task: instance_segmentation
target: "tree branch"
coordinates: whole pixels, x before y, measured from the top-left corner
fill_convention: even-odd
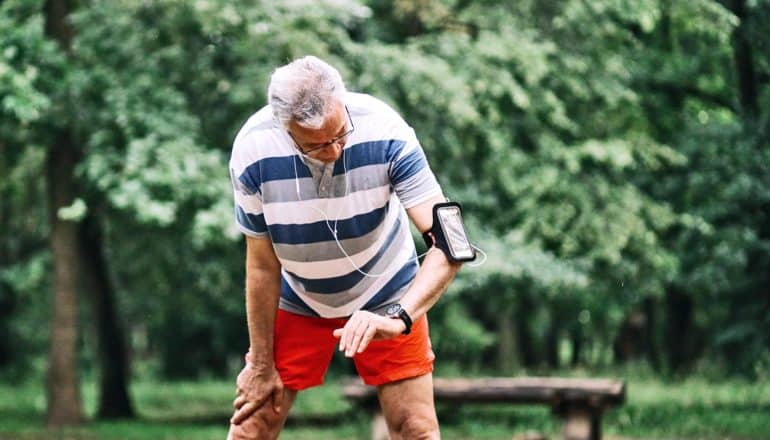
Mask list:
[[[640,85],[659,91],[670,93],[678,92],[690,97],[698,99],[704,102],[725,108],[733,112],[740,112],[735,103],[728,97],[702,90],[695,86],[690,84],[677,83],[673,81],[659,80],[654,80],[641,81]]]

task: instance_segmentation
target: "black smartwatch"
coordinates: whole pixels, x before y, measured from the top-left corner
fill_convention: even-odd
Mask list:
[[[388,306],[385,311],[387,316],[394,319],[401,319],[404,323],[407,328],[401,334],[407,335],[411,333],[412,320],[408,313],[406,312],[400,304],[396,303]]]

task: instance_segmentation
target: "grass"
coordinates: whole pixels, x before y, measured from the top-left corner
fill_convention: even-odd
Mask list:
[[[608,415],[607,421],[608,431],[633,436],[645,436],[656,438],[676,436],[691,437],[711,436],[721,438],[755,438],[770,439],[770,383],[725,382],[721,383],[708,382],[702,379],[691,379],[680,383],[672,384],[657,382],[631,382],[628,392],[630,404]]]
[[[43,428],[45,403],[42,384],[31,383],[18,386],[0,385],[0,440],[182,440],[209,440],[225,438],[234,386],[230,381],[207,381],[174,383],[142,382],[134,384],[132,392],[139,415],[138,420],[109,422],[91,422],[81,428],[52,431]],[[632,379],[628,380],[628,402],[623,407],[609,412],[604,419],[603,429],[609,438],[680,439],[770,439],[770,383],[753,383],[734,381],[713,383],[701,378],[690,379],[682,382],[668,383],[653,379]],[[560,427],[547,408],[538,406],[478,405],[445,406],[438,407],[444,439],[510,439],[518,433],[533,431],[553,436]],[[333,382],[300,394],[282,439],[353,439],[368,438],[368,414],[352,409],[341,396],[339,385]],[[84,387],[84,398],[87,414],[94,414],[96,388],[90,383]]]

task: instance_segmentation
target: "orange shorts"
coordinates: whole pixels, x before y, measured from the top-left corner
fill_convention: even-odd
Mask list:
[[[274,354],[276,368],[286,388],[294,390],[300,390],[322,384],[334,352],[338,349],[339,340],[332,335],[332,331],[345,325],[347,318],[330,319],[305,316],[279,310],[275,321]],[[366,384],[376,386],[395,381],[419,376],[433,371],[434,354],[431,348],[427,318],[423,316],[413,324],[411,333],[386,340],[372,341],[362,353],[354,355],[353,360],[357,371]]]

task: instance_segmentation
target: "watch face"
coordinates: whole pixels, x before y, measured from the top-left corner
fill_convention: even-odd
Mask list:
[[[394,316],[398,314],[399,313],[401,309],[401,305],[399,304],[392,304],[386,308],[386,314],[390,316]]]

